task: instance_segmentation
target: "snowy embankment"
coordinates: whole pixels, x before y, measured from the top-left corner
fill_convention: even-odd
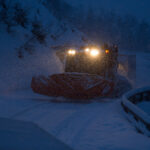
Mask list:
[[[122,98],[121,104],[124,110],[127,117],[136,128],[139,131],[144,134],[148,136],[150,136],[150,117],[148,113],[146,111],[144,107],[145,101],[149,101],[147,102],[145,103],[149,104],[150,104],[149,99],[149,95],[150,87],[144,87],[146,88],[141,88],[133,90],[125,94]],[[149,106],[147,104],[146,108]],[[143,107],[143,109],[139,108],[142,107]]]
[[[138,106],[138,107],[144,111],[149,115],[150,115],[150,101],[144,101],[136,105]]]
[[[37,126],[37,125],[30,122],[19,121],[10,119],[2,118],[0,118],[0,149],[3,150],[13,150],[11,149],[18,150],[51,150],[49,149],[58,150],[72,150],[68,146],[63,143]]]
[[[146,135],[149,136],[150,136],[150,113],[149,109],[150,109],[149,95],[150,87],[149,88],[150,82],[150,72],[148,68],[149,68],[150,62],[150,54],[148,53],[139,53],[141,54],[137,54],[137,71],[136,87],[140,87],[142,88],[135,89],[125,94],[122,98],[122,106],[128,119],[129,119],[139,132],[141,132]]]

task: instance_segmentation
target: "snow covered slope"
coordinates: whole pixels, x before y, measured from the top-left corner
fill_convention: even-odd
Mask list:
[[[36,125],[30,122],[26,122],[14,120],[10,119],[0,118],[0,149],[3,150],[13,150],[11,149],[18,150],[51,150],[49,149],[58,150],[72,150],[69,147],[51,135],[47,133]],[[26,131],[28,132],[25,132]]]
[[[84,35],[74,28],[69,26],[66,22],[58,21],[40,1],[34,0],[25,0],[27,1],[17,0],[10,2],[6,0],[5,2],[11,12],[9,15],[9,23],[13,22],[14,11],[14,7],[19,7],[27,10],[27,25],[24,27],[18,24],[16,24],[11,27],[11,31],[7,32],[8,27],[6,23],[2,21],[0,23],[1,28],[0,31],[0,92],[4,92],[11,89],[29,88],[31,79],[33,75],[40,74],[48,74],[62,72],[62,68],[61,64],[55,55],[54,51],[51,47],[57,46],[70,45],[75,44],[79,44],[84,43],[82,39]],[[36,32],[34,35],[32,31],[33,29],[33,22],[39,24],[36,26],[40,25],[40,33],[44,34],[47,37],[41,42],[36,36]],[[15,6],[16,2],[20,6]],[[22,58],[20,60],[18,56]],[[0,8],[1,11],[1,5]]]

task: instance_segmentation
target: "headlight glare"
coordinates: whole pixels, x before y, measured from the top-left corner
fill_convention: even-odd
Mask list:
[[[70,49],[69,51],[68,49],[68,54],[71,55],[75,55],[76,54],[76,50],[72,49]]]
[[[91,49],[90,54],[91,56],[95,56],[94,57],[99,55],[100,51],[97,49]]]
[[[90,50],[90,48],[86,48],[85,51],[85,52],[89,52]]]

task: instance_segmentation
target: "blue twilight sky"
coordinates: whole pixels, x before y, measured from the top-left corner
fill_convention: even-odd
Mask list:
[[[116,12],[124,15],[125,14],[131,14],[135,16],[140,19],[145,19],[149,21],[150,23],[150,0],[64,0],[75,6],[82,5],[87,7],[93,6],[95,11],[97,11],[102,8],[105,9],[110,10],[108,11],[112,10]]]

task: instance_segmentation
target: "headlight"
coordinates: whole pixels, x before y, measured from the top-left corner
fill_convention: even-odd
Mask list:
[[[68,49],[68,54],[71,55],[75,55],[76,54],[76,50],[70,49],[69,51]]]
[[[86,48],[85,51],[85,52],[89,52],[90,50],[90,48]]]
[[[91,56],[95,56],[94,57],[99,55],[100,51],[97,49],[91,49],[90,54]]]

